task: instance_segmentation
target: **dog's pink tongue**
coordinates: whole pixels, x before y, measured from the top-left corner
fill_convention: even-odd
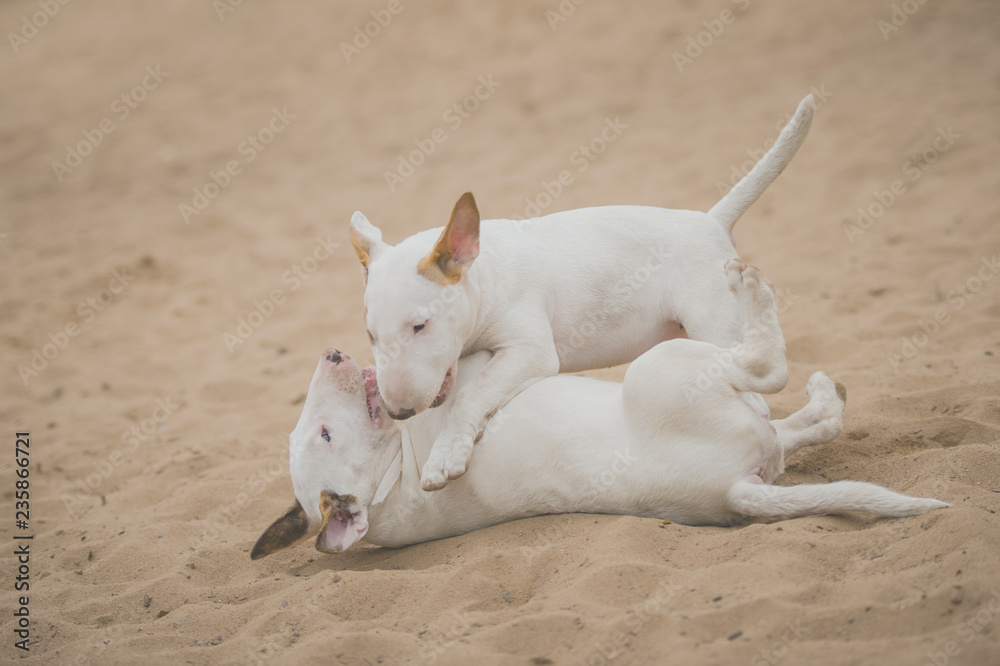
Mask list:
[[[361,374],[365,384],[367,402],[370,418],[374,425],[378,426],[380,424],[381,400],[378,387],[375,368],[372,365],[361,369]]]

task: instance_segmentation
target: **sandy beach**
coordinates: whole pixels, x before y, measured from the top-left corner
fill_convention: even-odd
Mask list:
[[[48,664],[569,664],[845,664],[984,665],[1000,663],[1000,174],[1000,7],[991,0],[764,3],[748,1],[502,3],[391,0],[351,3],[156,2],[20,0],[2,4],[4,105],[0,118],[0,336],[5,452],[0,463],[1,661]],[[370,364],[358,261],[348,239],[348,219],[361,209],[392,243],[444,222],[457,196],[471,189],[484,218],[520,217],[596,205],[627,203],[707,211],[771,144],[799,101],[812,91],[818,106],[810,135],[790,166],[736,225],[737,250],[776,286],[791,373],[787,389],[767,399],[776,418],[799,409],[809,375],[821,369],[848,388],[844,430],[839,439],[791,456],[783,484],[857,480],[951,502],[950,508],[901,521],[833,515],[730,528],[685,527],[632,516],[546,515],[397,550],[362,545],[336,557],[303,545],[254,562],[248,554],[259,534],[293,502],[287,445],[320,351],[333,345]],[[28,467],[18,467],[15,440],[29,432]],[[30,501],[29,518],[18,527],[15,501]],[[624,366],[586,374],[620,381]]]

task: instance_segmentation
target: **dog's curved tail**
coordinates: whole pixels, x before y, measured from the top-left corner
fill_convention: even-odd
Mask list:
[[[851,481],[842,481],[823,484],[803,484],[795,486],[775,486],[740,480],[732,486],[727,497],[730,509],[745,516],[778,519],[852,511],[867,511],[883,517],[901,517],[918,515],[934,509],[951,506],[936,499],[913,497],[897,493],[875,484]]]
[[[708,211],[708,215],[718,221],[729,233],[738,219],[783,170],[795,155],[807,135],[810,128],[815,108],[814,98],[810,93],[799,104],[795,113],[780,133],[775,143],[745,177],[736,184],[725,196]]]

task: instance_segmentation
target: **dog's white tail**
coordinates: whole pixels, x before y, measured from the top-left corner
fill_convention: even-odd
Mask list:
[[[783,170],[794,156],[806,137],[811,126],[815,105],[812,94],[808,94],[800,103],[794,115],[782,130],[775,143],[745,177],[736,184],[708,213],[730,232],[738,219]]]
[[[951,505],[934,499],[913,497],[900,494],[874,484],[850,481],[842,481],[825,484],[805,484],[794,486],[775,486],[739,481],[730,490],[728,497],[730,509],[745,516],[778,519],[852,511],[866,511],[887,517],[900,517],[918,515],[937,508],[943,508]]]

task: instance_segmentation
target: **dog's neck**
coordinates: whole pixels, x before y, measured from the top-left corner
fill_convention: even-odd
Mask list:
[[[403,447],[408,439],[404,425],[393,421],[389,429],[380,433],[379,437],[368,444],[383,451],[382,462],[382,468],[378,476],[379,480],[376,487],[373,504],[381,504],[385,499],[392,488],[398,483],[401,471],[399,463],[401,459]]]
[[[375,535],[396,531],[401,523],[405,523],[412,514],[414,507],[422,501],[418,494],[422,492],[419,486],[420,471],[414,451],[409,431],[407,426],[396,424],[385,444],[391,453],[386,455],[386,463],[381,475],[372,504],[369,508],[370,535],[373,541],[381,541]]]

